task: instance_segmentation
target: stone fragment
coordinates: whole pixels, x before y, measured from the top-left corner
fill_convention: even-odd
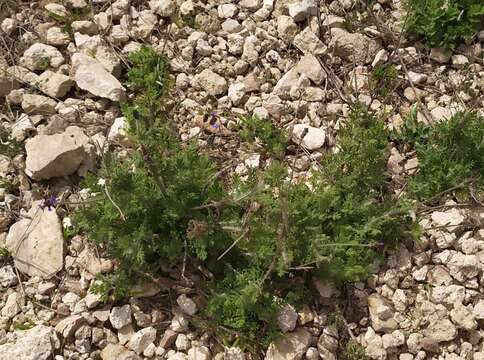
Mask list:
[[[38,325],[33,328],[23,333],[22,335],[18,337],[15,343],[6,343],[0,346],[0,359],[21,360],[49,360],[53,358],[55,340],[55,334],[52,328],[42,325]]]
[[[82,325],[86,324],[86,320],[80,315],[72,315],[65,318],[58,323],[55,328],[55,331],[61,335],[66,339],[72,337],[78,328],[79,329]]]
[[[173,0],[152,0],[148,2],[150,9],[154,11],[154,12],[162,17],[168,17],[172,16],[175,12],[177,8],[177,3]]]
[[[167,349],[171,348],[174,344],[178,335],[176,332],[170,329],[167,329],[160,340],[159,346],[160,346],[165,349]]]
[[[48,29],[46,33],[46,41],[49,45],[58,46],[64,46],[70,43],[70,38],[69,34],[64,31],[59,27],[55,26],[53,26]]]
[[[131,315],[132,315],[131,308],[129,304],[126,305],[118,307],[113,307],[110,314],[109,318],[112,325],[115,329],[120,329],[125,326],[129,324],[131,324],[132,320]]]
[[[139,354],[143,353],[144,350],[152,343],[153,343],[156,337],[156,329],[152,327],[148,327],[140,330],[134,334],[129,342],[128,341],[127,347],[132,350]]]
[[[327,49],[326,45],[313,33],[309,26],[301,32],[294,37],[293,44],[298,48],[305,54],[322,55],[326,53]]]
[[[372,293],[368,298],[368,304],[371,322],[373,329],[378,332],[380,331],[387,332],[395,330],[399,326],[394,318],[394,312],[390,303],[390,302],[377,293]]]
[[[89,141],[89,139],[79,127],[74,126],[70,126],[62,134],[46,135],[38,135],[27,140],[26,145],[26,151],[27,155],[26,162],[26,172],[32,179],[46,179],[69,175],[75,172],[87,155],[85,148]]]
[[[39,76],[38,81],[38,85],[39,89],[47,95],[51,97],[60,98],[65,96],[72,86],[73,82],[68,76],[48,70]]]
[[[297,329],[295,332],[289,333],[285,337],[280,339],[270,345],[267,351],[266,356],[266,360],[298,360],[302,359],[302,358],[309,347],[311,342],[311,336],[309,332],[304,329]]]
[[[282,332],[287,333],[285,332],[290,332],[294,330],[296,326],[298,318],[298,315],[296,311],[293,306],[289,305],[285,305],[281,310],[278,316],[278,325]]]
[[[125,97],[125,89],[117,79],[107,71],[105,67],[98,61],[81,53],[75,53],[72,57],[72,69],[73,77],[78,87],[89,92],[93,95],[109,99],[113,101],[122,101]]]
[[[215,96],[220,95],[226,92],[228,88],[227,81],[221,76],[209,69],[205,69],[200,73],[195,76],[195,80],[198,84],[200,88],[205,90],[211,95]]]
[[[196,346],[188,350],[188,360],[210,360],[211,358],[210,350],[207,347],[203,346]]]
[[[17,277],[11,265],[7,265],[0,268],[0,287],[8,288],[9,287],[16,285],[18,281]]]
[[[8,296],[4,306],[3,307],[1,311],[1,315],[6,318],[9,319],[13,318],[13,317],[21,311],[21,307],[23,300],[20,294],[16,292],[13,292]]]
[[[50,98],[45,96],[34,94],[24,94],[21,105],[23,110],[29,115],[42,114],[56,114],[56,107],[57,103]]]
[[[197,310],[197,306],[195,302],[184,294],[181,294],[177,299],[177,303],[180,307],[183,312],[187,314],[192,316],[196,314]]]
[[[474,313],[461,303],[458,302],[454,304],[454,308],[450,312],[450,316],[453,323],[457,325],[457,327],[461,328],[467,331],[471,331],[476,329],[478,325],[475,319]]]
[[[299,74],[303,74],[316,84],[321,84],[326,77],[326,74],[317,58],[311,54],[307,54],[302,57],[296,65],[294,69]]]
[[[372,62],[380,48],[380,45],[375,40],[371,39],[365,35],[358,33],[350,33],[342,29],[334,28],[331,31],[331,40],[328,48],[336,53],[335,54],[345,60],[347,60],[356,64],[366,64]]]
[[[128,350],[124,346],[117,344],[108,343],[106,347],[101,351],[100,355],[102,360],[141,360],[142,358],[132,351]]]
[[[290,16],[282,15],[277,18],[277,31],[279,36],[283,41],[287,42],[291,42],[297,34],[299,32],[299,28],[292,18]]]
[[[432,48],[430,52],[430,59],[442,64],[448,63],[451,57],[451,52],[446,50],[442,48]]]
[[[454,325],[449,319],[445,318],[441,318],[435,320],[431,322],[429,326],[422,332],[424,336],[434,339],[437,342],[444,342],[453,340],[457,336],[458,332]]]
[[[325,130],[307,125],[301,124],[296,124],[293,129],[292,136],[293,142],[302,146],[309,150],[315,150],[322,147],[325,144],[326,134]]]
[[[289,15],[295,20],[293,21],[299,22],[309,18],[312,16],[317,16],[319,11],[319,7],[315,0],[298,0],[288,5]]]
[[[120,117],[115,119],[109,130],[107,138],[109,143],[119,145],[131,147],[132,143],[127,134],[128,126],[125,117]]]
[[[40,43],[35,43],[28,48],[20,59],[20,64],[25,67],[32,71],[37,70],[44,70],[49,67],[57,68],[64,63],[64,58],[59,50],[52,46]]]
[[[24,218],[12,225],[6,239],[6,247],[10,252],[14,258],[15,265],[19,271],[30,276],[39,276],[42,278],[49,278],[62,269],[64,257],[63,251],[64,245],[61,223],[56,211],[52,209],[40,209],[41,201],[34,202],[28,214],[30,218]]]

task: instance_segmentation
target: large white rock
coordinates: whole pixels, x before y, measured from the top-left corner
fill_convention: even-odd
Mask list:
[[[148,3],[151,10],[155,11],[154,12],[162,17],[168,17],[172,16],[175,12],[177,8],[177,6],[174,0],[153,0]]]
[[[26,162],[26,171],[27,175],[34,179],[46,179],[73,174],[78,168],[87,155],[85,148],[89,141],[89,139],[79,127],[69,126],[63,134],[45,135],[38,135],[27,140],[26,145],[26,151],[27,155]]]
[[[305,54],[322,55],[327,52],[327,47],[319,38],[308,26],[302,32],[298,34],[294,37],[293,44],[298,48]]]
[[[48,66],[56,68],[64,63],[64,58],[59,50],[52,46],[40,43],[35,43],[26,50],[20,60],[20,64],[25,67],[31,70],[45,70]]]
[[[59,217],[54,209],[40,208],[41,201],[35,201],[28,214],[30,218],[25,218],[12,225],[6,239],[6,247],[13,256],[15,264],[19,271],[30,276],[39,276],[43,278],[49,278],[62,269],[64,256],[64,243],[61,224]]]
[[[127,349],[123,346],[119,344],[114,344],[108,343],[108,345],[101,351],[100,355],[102,360],[141,360],[141,358],[133,352]]]
[[[297,73],[302,74],[306,76],[316,84],[321,84],[324,79],[326,78],[326,74],[317,58],[313,54],[309,54],[302,57],[296,65],[294,69],[295,69]]]
[[[109,316],[110,321],[113,327],[117,329],[120,329],[127,325],[131,324],[132,320],[131,316],[132,316],[131,308],[129,304],[119,307],[113,307]]]
[[[55,341],[54,338],[54,332],[52,328],[42,325],[38,325],[19,336],[17,341],[14,343],[8,343],[0,346],[0,359],[19,360],[44,360],[53,359],[53,354]]]
[[[297,1],[289,5],[288,6],[289,15],[297,22],[302,21],[312,16],[317,16],[319,9],[317,2],[314,0],[297,0]]]
[[[324,145],[326,136],[326,132],[322,129],[313,127],[308,125],[300,124],[296,124],[293,129],[292,138],[295,143],[299,144],[309,150],[316,150]]]
[[[105,67],[98,61],[81,53],[75,53],[72,57],[72,70],[74,79],[78,87],[89,92],[93,95],[109,99],[113,101],[119,101],[125,99],[125,89],[115,77],[107,71]]]
[[[40,114],[55,114],[56,112],[55,108],[57,104],[55,101],[48,97],[40,95],[34,94],[24,94],[23,96],[21,105],[23,110],[29,115]]]

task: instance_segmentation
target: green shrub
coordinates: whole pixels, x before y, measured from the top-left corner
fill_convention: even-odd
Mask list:
[[[293,182],[290,167],[283,158],[287,136],[270,122],[254,118],[244,119],[240,131],[241,139],[249,141],[260,140],[271,158],[264,170],[251,169],[245,179],[234,176],[221,180],[216,163],[198,149],[195,142],[182,143],[166,107],[170,78],[165,60],[147,47],[131,55],[132,68],[128,72],[127,87],[135,94],[121,107],[130,126],[129,133],[135,146],[125,158],[107,156],[97,175],[87,176],[84,186],[90,189],[92,198],[81,206],[73,222],[92,239],[102,245],[118,263],[116,272],[96,286],[96,290],[108,296],[126,296],[132,283],[143,273],[159,274],[163,266],[178,264],[197,256],[214,275],[213,281],[206,281],[207,306],[203,312],[204,319],[221,327],[217,332],[237,341],[253,342],[270,341],[276,333],[276,314],[283,304],[306,300],[311,277],[326,277],[336,282],[361,280],[371,271],[373,262],[383,258],[383,248],[414,237],[415,228],[405,203],[395,201],[388,189],[386,167],[388,134],[381,119],[362,108],[356,108],[338,136],[339,153],[327,155],[321,165],[323,170],[312,172],[309,184]]]
[[[479,195],[484,189],[484,118],[474,112],[459,112],[449,119],[438,123],[432,126],[426,126],[416,121],[416,114],[407,119],[402,130],[398,131],[394,137],[398,142],[409,144],[415,149],[419,164],[417,174],[410,179],[408,188],[411,196],[423,201],[427,199],[439,200],[439,195],[453,189],[469,190],[473,188],[475,195]]]
[[[369,81],[369,88],[371,93],[385,100],[391,95],[398,85],[397,80],[398,76],[398,72],[395,65],[391,64],[386,64],[384,65],[379,65],[375,66],[370,74]]]
[[[443,47],[447,49],[452,49],[462,41],[471,38],[476,32],[484,15],[484,3],[480,0],[407,0],[408,17],[407,18],[407,27],[410,33],[423,37],[426,43],[430,47]]]

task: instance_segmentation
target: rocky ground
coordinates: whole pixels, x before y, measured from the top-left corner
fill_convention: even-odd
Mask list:
[[[300,178],[332,145],[341,120],[348,115],[348,102],[357,99],[390,116],[389,126],[398,126],[413,104],[420,104],[419,119],[425,122],[441,121],[461,108],[484,110],[483,31],[472,43],[460,45],[451,55],[438,48],[430,50],[400,34],[406,14],[399,0],[378,0],[366,8],[356,1],[270,0],[152,0],[77,0],[26,2],[0,2],[0,132],[3,148],[0,159],[0,221],[0,248],[7,248],[15,260],[0,262],[0,359],[36,360],[101,359],[236,360],[250,358],[236,347],[228,348],[188,324],[188,318],[199,310],[186,289],[175,288],[168,292],[152,285],[141,288],[139,296],[123,303],[104,305],[90,289],[96,274],[110,272],[114,264],[80,235],[66,241],[70,225],[69,212],[84,196],[77,186],[79,178],[95,166],[105,150],[120,151],[129,144],[118,103],[129,95],[122,84],[126,70],[126,56],[146,42],[168,57],[175,78],[173,112],[183,140],[198,135],[213,142],[222,154],[233,159],[239,172],[253,166],[264,166],[260,156],[240,148],[232,132],[239,116],[256,115],[290,130],[296,143],[305,147],[295,158]],[[483,323],[484,209],[465,209],[450,201],[446,206],[426,213],[420,223],[425,231],[417,245],[397,249],[383,268],[365,283],[354,284],[343,294],[324,284],[317,284],[321,296],[317,304],[308,304],[299,314],[289,307],[280,315],[280,326],[288,335],[267,350],[266,359],[338,359],[339,333],[329,324],[328,304],[339,298],[343,307],[347,329],[373,359],[484,360]],[[413,153],[400,154],[394,147],[387,167],[397,183],[416,170],[417,161]],[[387,95],[377,97],[370,81],[372,70],[383,64],[393,64],[397,74]],[[3,147],[9,136],[13,141]]]

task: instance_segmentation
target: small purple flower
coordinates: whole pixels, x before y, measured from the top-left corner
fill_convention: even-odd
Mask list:
[[[43,199],[42,204],[41,202],[40,207],[43,211],[46,208],[50,211],[55,207],[57,203],[57,199],[55,195],[53,194],[48,197]]]

